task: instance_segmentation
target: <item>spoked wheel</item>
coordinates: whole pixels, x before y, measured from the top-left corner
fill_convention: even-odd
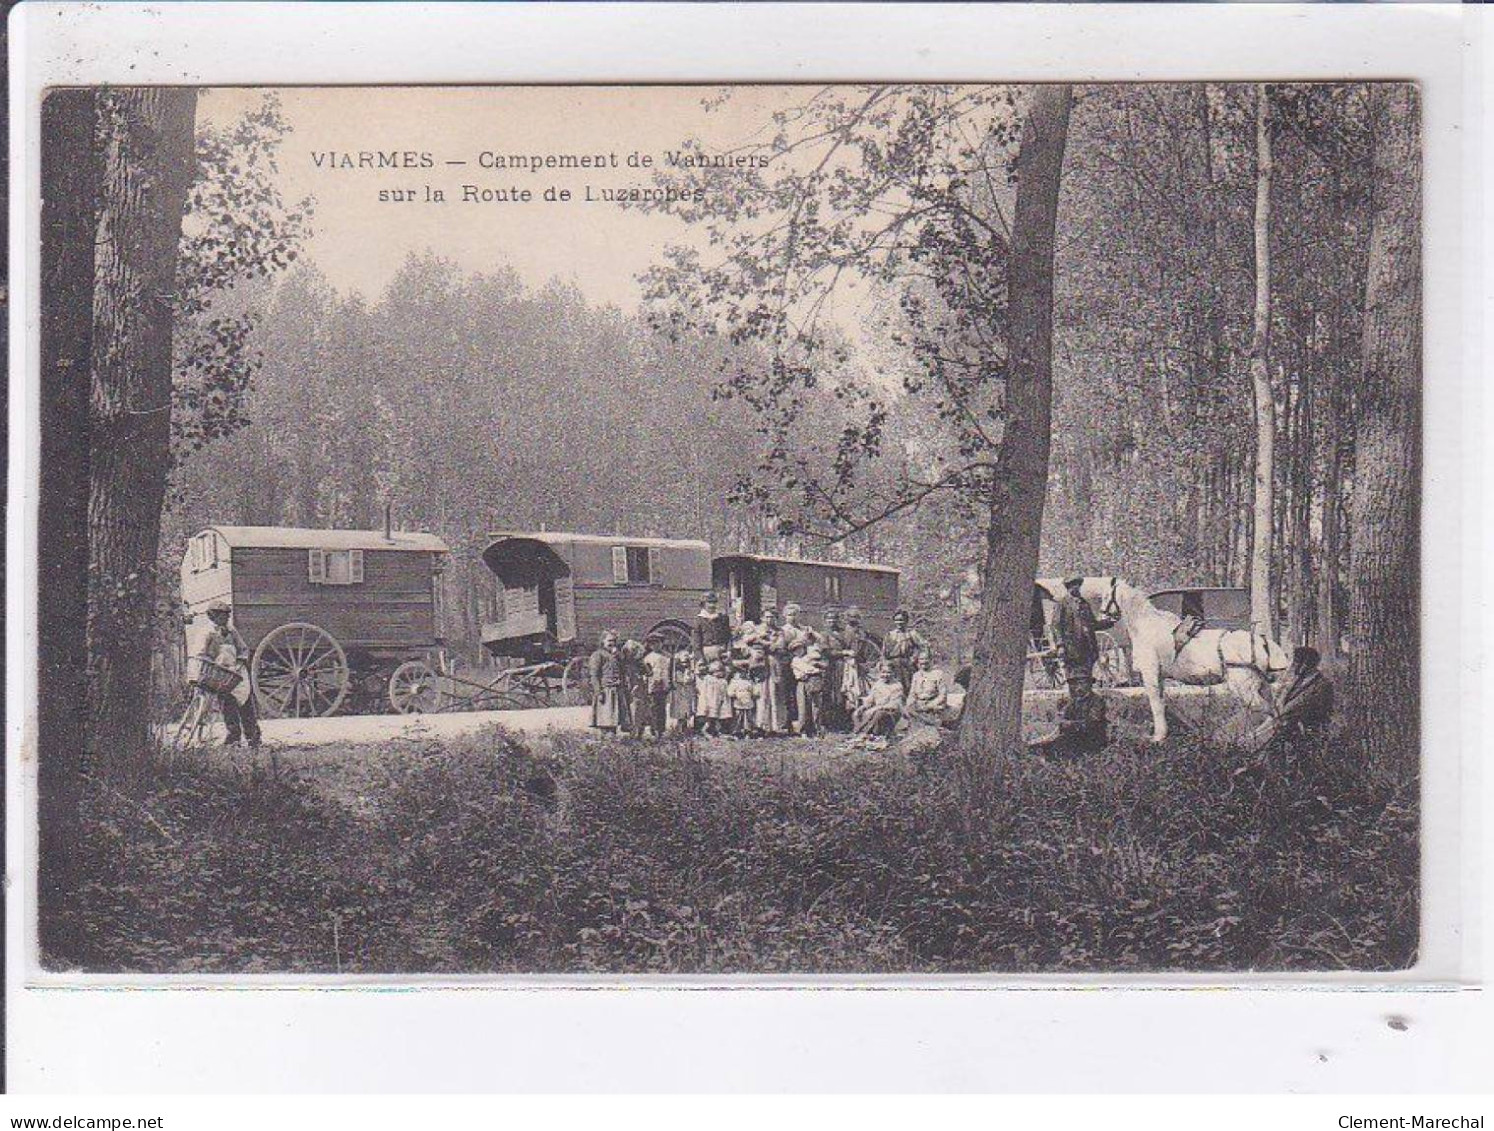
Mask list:
[[[666,621],[656,625],[645,635],[660,640],[661,651],[671,655],[679,651],[689,649],[692,643],[690,631],[686,626],[676,621]]]
[[[395,711],[402,714],[431,713],[441,710],[444,700],[439,677],[424,660],[412,660],[402,664],[393,671],[388,682],[388,699]]]
[[[862,638],[857,644],[855,650],[855,660],[864,678],[869,678],[872,670],[882,660],[882,643],[873,637],[868,636]]]
[[[562,671],[560,701],[565,706],[580,706],[592,704],[593,694],[589,671],[589,658],[585,656],[576,656],[567,662]]]
[[[1026,677],[1023,685],[1030,690],[1061,690],[1065,684],[1057,660],[1039,654],[1029,653],[1026,662]]]
[[[251,671],[261,713],[267,717],[314,717],[332,715],[342,703],[349,686],[349,666],[344,651],[332,635],[313,623],[293,622],[274,629],[262,639],[254,654]]]

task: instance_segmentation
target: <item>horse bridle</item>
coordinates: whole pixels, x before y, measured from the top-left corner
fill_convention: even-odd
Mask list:
[[[1122,610],[1119,608],[1117,593],[1119,580],[1118,576],[1112,576],[1107,601],[1100,615],[1109,619],[1120,619]]]

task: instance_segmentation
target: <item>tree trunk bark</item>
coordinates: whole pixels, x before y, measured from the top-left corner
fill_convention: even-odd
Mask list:
[[[1420,120],[1418,91],[1412,84],[1383,83],[1371,86],[1371,120],[1374,139],[1373,210],[1366,286],[1362,367],[1357,393],[1355,469],[1351,502],[1350,593],[1350,718],[1364,742],[1372,765],[1414,767],[1418,749],[1419,699],[1418,658],[1420,410],[1422,333]]]
[[[38,921],[41,955],[46,964],[70,965],[77,961],[81,940],[76,933],[76,879],[72,862],[79,839],[79,789],[85,745],[86,612],[88,600],[88,407],[99,174],[96,103],[93,91],[60,89],[47,94],[41,112],[42,239],[41,246],[41,442],[38,547],[38,623],[46,628],[39,634],[38,775]]]
[[[1253,630],[1273,636],[1271,578],[1274,464],[1274,406],[1268,361],[1271,318],[1270,222],[1272,159],[1267,91],[1264,83],[1257,88],[1257,171],[1254,221],[1255,277],[1254,323],[1250,362],[1256,426],[1256,447],[1249,584]]]
[[[1009,349],[1007,413],[990,496],[983,594],[974,645],[973,675],[959,741],[970,799],[978,805],[990,798],[998,758],[1021,747],[1022,691],[1032,590],[1037,571],[1051,433],[1053,281],[1056,218],[1071,101],[1069,85],[1035,86],[1023,125],[1017,168],[1017,188],[1008,275]]]
[[[103,164],[97,234],[90,410],[88,665],[89,750],[112,760],[144,749],[148,735],[152,631],[160,523],[170,457],[171,349],[175,279],[184,206],[193,171],[195,92],[189,88],[120,88],[99,97],[100,138]]]

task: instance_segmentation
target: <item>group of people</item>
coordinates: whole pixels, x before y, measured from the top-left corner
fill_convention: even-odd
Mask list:
[[[659,737],[672,733],[696,733],[741,738],[795,735],[806,737],[828,731],[889,736],[908,719],[939,725],[949,716],[949,683],[926,639],[911,625],[908,612],[899,610],[880,646],[872,644],[856,607],[826,610],[820,628],[807,623],[797,603],[763,610],[759,623],[746,619],[734,627],[714,592],[703,597],[688,647],[674,650],[657,634],[638,643],[607,631],[589,661],[593,728]]]

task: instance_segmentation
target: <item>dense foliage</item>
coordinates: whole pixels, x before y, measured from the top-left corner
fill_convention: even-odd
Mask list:
[[[301,756],[297,768],[181,758],[142,774],[139,785],[90,795],[81,915],[87,968],[152,971],[455,972],[793,972],[1392,969],[1414,962],[1417,936],[1415,782],[1369,775],[1348,740],[1263,761],[1184,738],[1160,750],[1120,741],[1090,760],[1011,758],[1001,764],[1001,799],[989,822],[969,828],[952,801],[952,779],[939,755],[918,761],[795,744],[647,746],[566,737],[528,748],[497,729],[460,743],[410,742]]]

